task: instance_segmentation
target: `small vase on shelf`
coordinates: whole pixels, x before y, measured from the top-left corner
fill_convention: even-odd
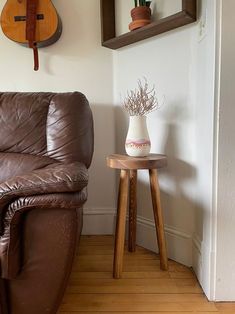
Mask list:
[[[137,157],[143,157],[148,156],[151,148],[151,144],[147,128],[146,120],[146,116],[130,116],[128,133],[127,136],[125,144],[126,153],[130,156]]]

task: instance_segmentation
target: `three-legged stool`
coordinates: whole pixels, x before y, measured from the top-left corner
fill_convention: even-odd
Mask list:
[[[151,154],[146,157],[132,157],[125,155],[119,155],[115,154],[107,157],[107,165],[111,168],[120,169],[120,178],[118,199],[116,228],[115,237],[114,260],[113,269],[113,278],[120,278],[122,273],[123,260],[125,236],[126,215],[128,203],[128,197],[129,199],[129,231],[128,248],[130,252],[134,252],[136,245],[136,228],[137,206],[136,192],[137,178],[137,169],[145,169],[149,170],[149,175],[153,209],[160,259],[160,266],[162,270],[168,270],[168,263],[165,239],[163,217],[160,199],[160,191],[158,182],[157,169],[166,166],[167,162],[166,156],[157,154]]]

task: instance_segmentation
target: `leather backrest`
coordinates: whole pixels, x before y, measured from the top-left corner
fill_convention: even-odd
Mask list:
[[[93,152],[93,125],[92,114],[87,100],[85,96],[77,91],[73,93],[0,93],[0,152],[9,153],[19,153],[51,157],[59,161],[66,162],[71,162],[78,161],[83,162],[88,168],[90,164]]]
[[[90,165],[93,152],[93,123],[91,111],[86,97],[80,93],[74,93],[68,94],[57,94],[51,99],[47,119],[47,155],[60,161],[72,162],[75,161],[80,161],[88,166]]]
[[[46,143],[46,126],[48,110],[52,96],[51,94],[15,93],[1,93],[0,96],[0,151],[3,152],[24,153],[45,155],[47,146]]]

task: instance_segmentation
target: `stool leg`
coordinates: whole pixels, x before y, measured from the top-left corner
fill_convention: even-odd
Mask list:
[[[150,181],[152,200],[153,210],[155,222],[157,237],[158,244],[160,257],[160,265],[162,270],[168,270],[168,262],[167,255],[165,238],[163,217],[160,199],[160,191],[158,181],[157,170],[155,169],[150,169],[149,171]]]
[[[129,252],[135,252],[136,248],[136,225],[137,205],[137,200],[136,196],[137,184],[137,170],[130,170],[130,177],[129,196],[129,239],[128,246]]]
[[[128,198],[128,192],[129,174],[128,170],[121,170],[120,176],[119,191],[118,199],[117,214],[116,228],[115,239],[114,258],[113,271],[113,277],[115,278],[119,278],[121,277],[123,261],[124,248],[125,238],[125,231],[126,217]]]

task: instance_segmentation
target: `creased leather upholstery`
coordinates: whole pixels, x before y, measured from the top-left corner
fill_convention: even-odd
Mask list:
[[[50,102],[54,95],[49,93],[0,93],[0,152],[7,152],[24,153],[33,154],[42,154],[46,153],[47,145],[46,138],[47,118]]]
[[[54,163],[56,162],[53,158],[37,156],[38,155],[15,153],[0,153],[0,182],[3,182],[10,178],[14,175],[15,176],[24,174],[33,171],[33,170],[42,168]]]
[[[69,162],[79,161],[84,163],[88,168],[91,162],[93,151],[93,133],[92,114],[86,98],[82,93],[76,92],[72,93],[0,93],[0,152],[11,152],[37,155],[48,156],[60,161]]]
[[[8,206],[6,215],[4,221],[4,235],[0,239],[1,254],[0,256],[1,264],[3,265],[2,270],[2,278],[10,279],[15,278],[19,271],[20,261],[21,256],[20,251],[21,246],[20,243],[21,238],[19,233],[20,231],[19,225],[21,221],[22,217],[24,213],[35,208],[54,209],[79,208],[83,205],[87,198],[87,193],[86,189],[84,189],[78,193],[49,194],[43,195],[32,196],[22,197],[18,198]]]
[[[92,114],[87,99],[82,93],[0,93],[0,238],[0,265],[1,277],[7,280],[5,284],[0,279],[0,297],[4,299],[4,295],[7,290],[8,309],[6,309],[6,300],[0,303],[1,314],[52,314],[56,312],[64,290],[69,275],[76,246],[77,237],[80,233],[82,224],[81,213],[83,205],[87,198],[88,168],[91,162],[93,151],[93,125]],[[55,252],[55,240],[51,237],[53,232],[55,237],[61,238],[61,244]],[[38,296],[37,293],[41,277],[48,282],[42,282],[44,289]],[[49,269],[45,279],[42,270],[47,272],[47,265],[53,264],[58,266]],[[30,275],[26,270],[30,268]],[[56,292],[51,294],[51,289]],[[60,228],[66,225],[66,229]],[[37,272],[31,272],[35,268]],[[44,217],[48,217],[48,222]]]
[[[72,93],[68,99],[67,94],[57,94],[51,99],[47,119],[47,155],[60,161],[68,162],[79,161],[84,163],[88,168],[90,164],[93,152],[93,141],[90,140],[93,138],[93,127],[89,121],[91,121],[91,111],[87,110],[88,106],[88,102],[85,96],[80,93]],[[77,107],[79,102],[79,108]]]
[[[87,169],[84,164],[78,162],[76,163],[67,164],[59,163],[53,164],[48,167],[32,171],[23,175],[14,177],[4,182],[0,183],[0,214],[6,205],[10,204],[11,201],[18,197],[25,196],[44,194],[61,192],[78,192],[82,190],[87,185],[88,181],[88,173]]]

